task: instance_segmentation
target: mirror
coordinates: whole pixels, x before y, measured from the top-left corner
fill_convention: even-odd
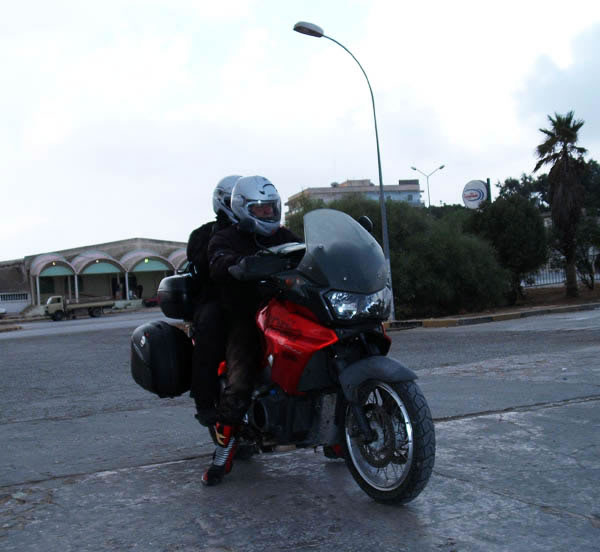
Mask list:
[[[372,233],[373,229],[373,224],[369,217],[362,215],[364,216],[360,216],[357,220],[358,223],[370,233]]]

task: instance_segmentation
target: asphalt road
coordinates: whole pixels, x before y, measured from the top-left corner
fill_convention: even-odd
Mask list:
[[[438,447],[436,467],[429,485],[417,500],[405,507],[385,507],[372,502],[354,483],[343,462],[326,460],[320,452],[298,451],[257,456],[248,462],[238,462],[221,487],[206,489],[198,481],[212,449],[206,431],[195,422],[190,398],[158,399],[136,386],[129,374],[129,333],[138,324],[161,315],[155,311],[93,319],[25,324],[22,331],[0,334],[0,550],[124,550],[159,551],[332,550],[512,550],[596,550],[600,531],[600,311],[543,316],[474,326],[393,332],[391,355],[417,371],[435,418]]]

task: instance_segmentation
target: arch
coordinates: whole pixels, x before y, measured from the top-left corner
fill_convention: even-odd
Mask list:
[[[113,274],[124,273],[125,269],[121,263],[105,252],[98,250],[90,250],[82,253],[75,258],[72,262],[78,274]]]
[[[122,257],[120,262],[127,272],[143,272],[166,271],[173,271],[176,269],[169,260],[153,251],[149,250],[136,250],[127,253]]]
[[[42,293],[40,278],[52,278],[52,286],[54,287],[55,278],[67,277],[66,279],[70,296],[71,290],[71,276],[75,276],[76,272],[74,267],[61,255],[51,253],[40,255],[34,258],[30,266],[29,272],[34,281],[32,284],[32,304],[34,304],[33,299],[35,296],[35,304],[40,305],[42,296],[47,294],[46,292]]]
[[[32,277],[61,276],[70,276],[76,273],[75,269],[72,264],[67,261],[64,257],[56,254],[45,254],[35,257],[33,260],[30,267],[30,273]]]
[[[188,260],[186,250],[185,248],[181,248],[176,250],[169,255],[168,260],[177,271],[182,268]]]

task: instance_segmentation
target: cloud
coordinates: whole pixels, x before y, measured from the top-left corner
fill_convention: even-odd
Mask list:
[[[585,124],[580,132],[580,144],[588,148],[586,141],[600,143],[600,103],[597,98],[600,87],[600,58],[597,54],[600,49],[600,25],[596,25],[575,39],[572,48],[572,63],[563,69],[546,56],[539,58],[527,80],[524,88],[518,95],[520,113],[524,117],[543,121],[542,126],[547,127],[545,116],[556,112],[562,114],[574,110],[576,118],[585,120]],[[600,153],[596,149],[595,154]]]
[[[577,14],[565,32],[561,0],[508,0],[494,7],[468,0],[408,4],[392,0],[344,0],[291,2],[230,0],[213,4],[194,0],[107,0],[100,4],[63,0],[51,2],[26,0],[10,4],[0,22],[0,113],[0,179],[11,187],[3,208],[11,215],[0,242],[0,259],[135,236],[185,240],[192,228],[212,217],[210,194],[217,181],[226,174],[263,174],[274,181],[284,199],[302,189],[351,178],[369,178],[377,184],[377,164],[371,103],[365,80],[354,60],[334,43],[293,33],[292,26],[298,20],[313,21],[355,53],[369,76],[376,102],[384,183],[415,177],[411,164],[427,173],[443,163],[447,166],[430,180],[432,203],[459,202],[461,189],[468,180],[490,177],[494,181],[532,170],[534,148],[546,114],[561,108],[539,84],[546,77],[558,96],[581,94],[588,103],[567,106],[587,121],[583,131],[597,129],[587,111],[595,106],[579,88],[598,89],[597,42],[569,44],[573,35],[600,18],[600,3],[571,0],[568,12]],[[537,73],[530,72],[540,53],[547,55]],[[527,76],[528,85],[516,102],[514,93]],[[566,92],[569,78],[580,85]]]

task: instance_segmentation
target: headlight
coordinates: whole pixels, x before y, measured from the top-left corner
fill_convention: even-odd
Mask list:
[[[325,295],[336,318],[343,320],[351,320],[365,318],[372,318],[385,320],[389,317],[391,302],[391,290],[387,287],[379,291],[370,295],[352,293],[340,291],[330,291]]]

